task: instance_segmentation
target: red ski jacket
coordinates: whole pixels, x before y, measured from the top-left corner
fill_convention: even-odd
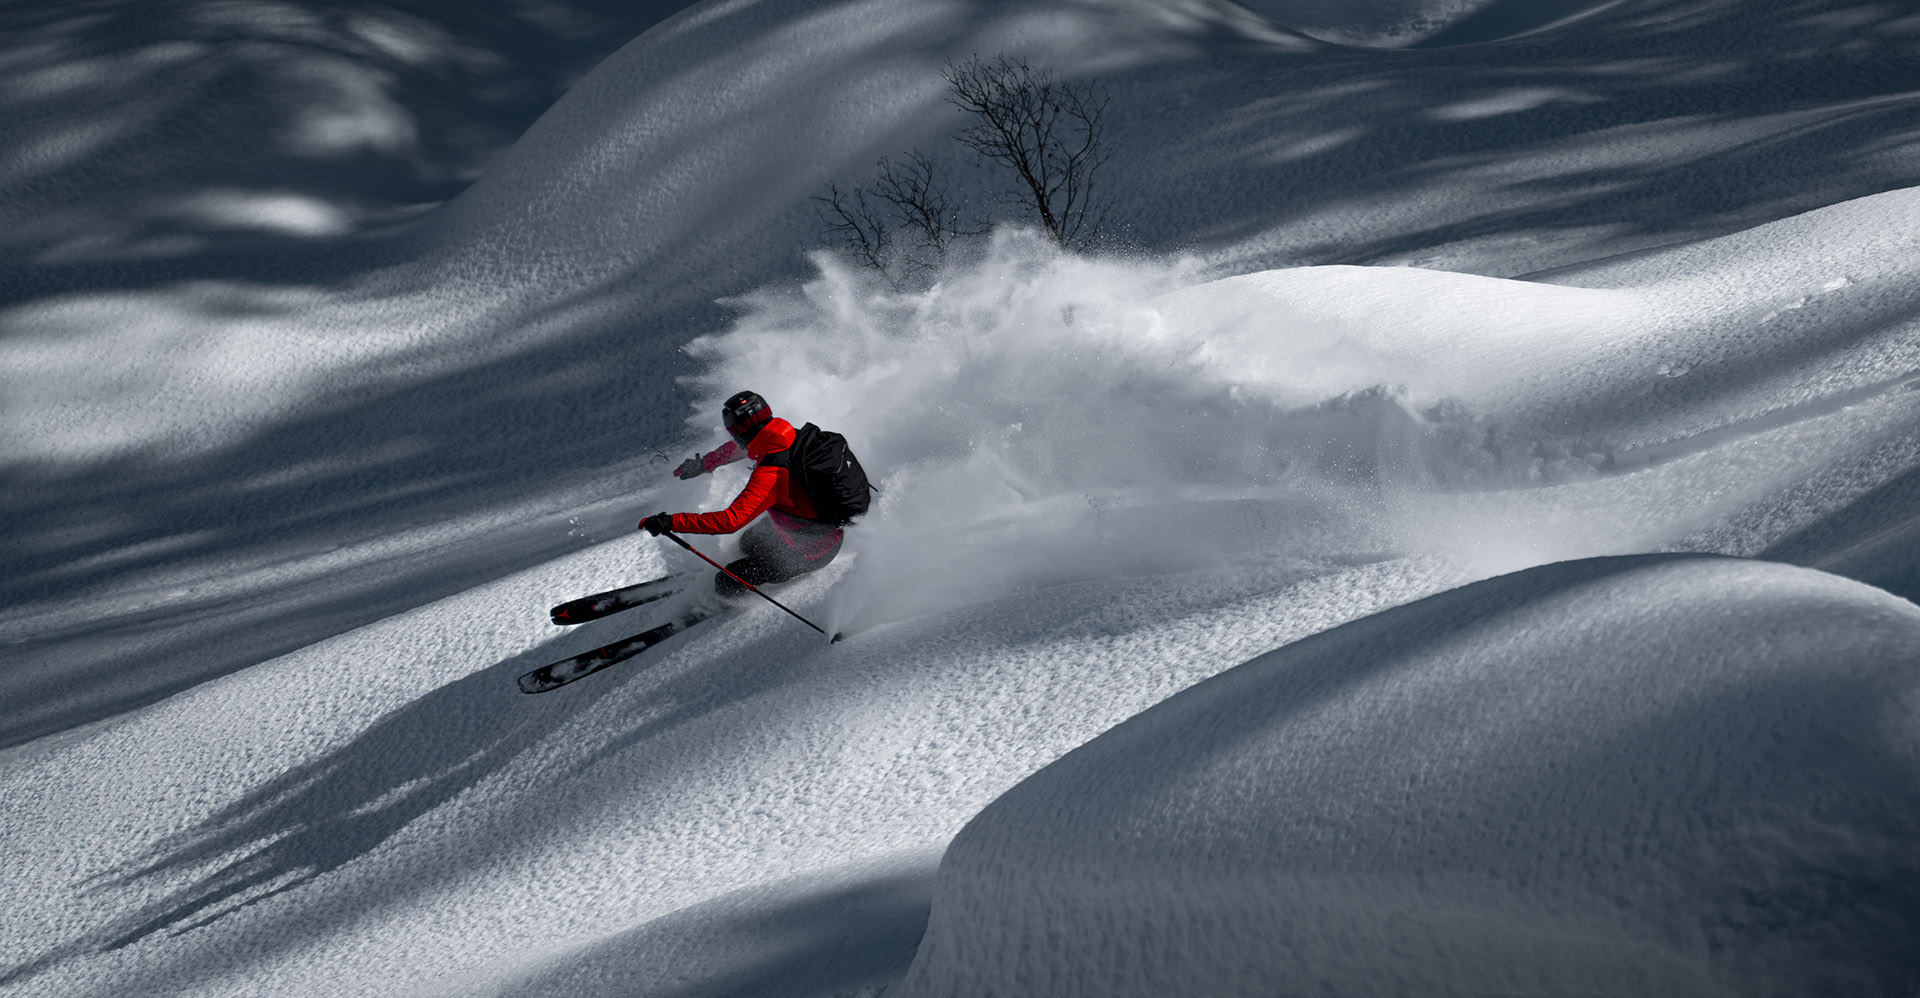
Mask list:
[[[773,418],[755,435],[742,456],[739,446],[731,442],[705,456],[702,463],[709,470],[748,456],[758,462],[745,487],[727,509],[709,513],[677,513],[672,515],[672,530],[682,533],[728,534],[738,531],[764,512],[774,511],[776,525],[789,530],[807,528],[819,513],[798,478],[787,465],[788,452],[795,441],[796,431],[785,419]],[[782,514],[808,523],[783,522]]]

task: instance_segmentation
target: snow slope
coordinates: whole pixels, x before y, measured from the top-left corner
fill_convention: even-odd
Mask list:
[[[583,78],[466,192],[409,223],[269,250],[206,227],[211,254],[140,258],[141,239],[107,240],[77,267],[40,255],[0,266],[7,560],[0,831],[17,861],[0,868],[0,934],[0,989],[10,994],[850,994],[898,983],[915,954],[943,849],[982,808],[1065,754],[1194,684],[1301,639],[1501,573],[1597,555],[1690,550],[1786,559],[1916,595],[1920,449],[1912,243],[1920,223],[1910,126],[1913,23],[1886,8],[1651,1],[1600,6],[1538,33],[1497,30],[1462,6],[1426,46],[1388,51],[1334,46],[1230,4],[814,2],[702,3],[658,24]],[[940,60],[1004,47],[1110,81],[1118,103],[1111,188],[1138,253],[1067,257],[1009,229],[926,292],[891,293],[832,259],[816,258],[807,194],[941,133]],[[723,502],[744,470],[681,486],[664,473],[686,451],[716,442],[712,403],[742,384],[850,436],[887,491],[839,564],[781,597],[854,638],[830,648],[769,607],[711,623],[639,661],[538,699],[512,689],[517,673],[640,627],[619,618],[560,633],[542,611],[554,601],[686,565],[684,554],[631,533],[639,514]],[[1786,599],[1871,604],[1863,589],[1799,571]],[[1351,894],[1357,927],[1388,904]],[[18,206],[57,224],[59,199]],[[963,980],[923,961],[921,985]],[[1614,611],[1582,603],[1565,626]]]
[[[581,79],[510,149],[496,156],[440,135],[521,127],[483,88],[413,146],[312,148],[303,121],[392,122],[418,96],[423,116],[462,92],[434,74],[543,62],[555,42],[605,18],[582,3],[517,7],[475,25],[461,7],[373,8],[348,16],[286,0],[208,3],[195,19],[171,24],[110,3],[87,17],[42,14],[5,60],[28,148],[62,151],[21,165],[9,203],[22,232],[87,233],[85,248],[24,242],[0,263],[0,456],[17,487],[0,494],[0,531],[15,569],[0,585],[19,662],[0,694],[21,706],[0,734],[8,744],[115,714],[216,676],[612,536],[628,516],[591,512],[641,483],[682,439],[695,394],[679,380],[703,369],[679,347],[730,322],[717,302],[808,271],[802,252],[819,242],[808,197],[830,178],[857,183],[876,156],[926,147],[976,200],[989,200],[985,177],[939,137],[953,122],[938,96],[942,60],[1006,49],[1106,81],[1117,100],[1108,178],[1120,244],[1194,254],[1212,276],[1304,263],[1406,263],[1493,275],[1522,274],[1712,235],[1920,181],[1913,154],[1912,22],[1893,10],[1701,0],[1643,0],[1501,42],[1386,51],[1315,43],[1242,7],[1192,0],[714,3],[660,22]],[[99,50],[179,56],[182,41],[260,88],[194,90],[230,118],[148,132],[92,109],[159,105],[152,70],[102,75]],[[153,226],[96,229],[89,197],[124,183],[133,215],[192,207]],[[250,219],[278,207],[348,219],[347,231],[280,232],[263,241]],[[482,165],[485,173],[460,197],[395,228],[392,213]],[[418,154],[440,180],[407,194],[393,172]],[[61,144],[69,115],[115,142]],[[48,698],[41,676],[84,674],[83,689]],[[556,86],[540,73],[504,74],[507,89]],[[256,113],[261,101],[299,110],[282,118]]]
[[[1818,571],[1726,559],[1645,556],[1559,563],[1452,590],[1282,647],[1172,697],[1071,753],[996,800],[956,837],[943,862],[927,938],[897,995],[1427,994],[1731,995],[1896,994],[1914,980],[1913,929],[1920,916],[1920,714],[1920,607]]]
[[[1283,332],[1241,340],[1244,381],[1226,385],[1206,362],[1168,366],[1193,346],[1163,332],[1181,317],[1236,314],[1243,277],[1135,299],[1127,265],[1023,257],[1009,247],[988,309],[963,277],[915,304],[924,325],[805,325],[806,299],[778,298],[699,350],[739,376],[765,336],[811,337],[816,362],[918,392],[927,416],[878,424],[835,413],[887,468],[885,500],[841,567],[782,595],[857,638],[828,648],[770,608],[717,624],[653,659],[539,699],[514,692],[514,674],[625,629],[619,618],[557,636],[540,609],[560,598],[667,569],[677,553],[635,538],[588,549],[193,689],[99,730],[14,751],[6,768],[9,830],[22,861],[4,874],[8,894],[49,900],[6,928],[9,950],[32,954],[10,983],[25,993],[256,994],[309,986],[340,995],[496,988],[501,994],[724,992],[767,958],[753,940],[785,939],[779,974],[822,980],[822,991],[888,981],[904,968],[939,849],[978,810],[1056,757],[1185,687],[1288,642],[1505,568],[1594,553],[1709,545],[1700,531],[1753,522],[1717,544],[1766,544],[1907,475],[1920,393],[1891,389],[1779,424],[1716,424],[1668,454],[1622,471],[1587,466],[1523,488],[1459,490],[1429,478],[1288,459],[1287,447],[1332,440],[1321,406],[1292,411],[1257,378],[1303,348]],[[1433,274],[1340,270],[1325,275],[1334,290],[1294,298],[1319,311],[1360,307],[1355,277],[1382,316],[1432,299]],[[1073,461],[1087,437],[1155,427],[1168,453],[1196,455],[1174,481],[1140,465]],[[1482,297],[1489,316],[1532,314],[1545,294],[1583,303],[1591,291],[1444,275]],[[1424,426],[1391,394],[1333,412],[1377,439]],[[859,394],[804,366],[787,372],[799,410]],[[1686,340],[1739,366],[1742,310]],[[1839,237],[1863,212],[1843,206],[1780,229]],[[1865,386],[1909,341],[1851,351]],[[1539,356],[1589,357],[1590,342],[1547,340]],[[1704,391],[1689,419],[1723,419],[1721,391]],[[1060,303],[1105,288],[1117,296],[1063,318]],[[701,505],[691,490],[645,493],[635,503]],[[813,302],[848,302],[825,278],[810,287]],[[961,335],[941,318],[971,314],[992,320]],[[1395,469],[1408,448],[1377,447],[1371,461]],[[1483,348],[1497,358],[1513,333],[1490,329]],[[1426,466],[1458,454],[1440,431]],[[1480,344],[1463,335],[1438,346],[1435,358]],[[844,908],[848,935],[814,933]],[[876,316],[895,314],[902,302],[871,297]],[[1879,198],[1880,220],[1913,197]],[[1124,304],[1135,311],[1124,325],[1101,315]],[[1005,483],[956,493],[956,481]]]

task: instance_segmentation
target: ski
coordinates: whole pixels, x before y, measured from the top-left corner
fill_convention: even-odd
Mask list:
[[[673,635],[693,626],[712,614],[695,612],[591,651],[585,652],[526,673],[517,681],[523,693],[531,694],[549,691],[635,656]]]
[[[615,613],[661,599],[679,590],[683,575],[672,575],[571,600],[553,607],[550,612],[553,624],[572,625],[599,619]]]

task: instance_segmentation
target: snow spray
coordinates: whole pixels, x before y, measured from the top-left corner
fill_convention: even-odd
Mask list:
[[[873,273],[822,252],[814,258],[818,276],[800,286],[764,290],[729,302],[741,312],[730,330],[696,339],[688,351],[708,364],[692,425],[710,429],[719,398],[745,387],[763,393],[778,413],[843,432],[880,488],[880,499],[848,539],[857,563],[837,589],[848,610],[869,623],[1045,584],[1179,571],[1277,551],[1308,557],[1384,546],[1383,513],[1396,489],[1432,484],[1437,465],[1472,474],[1472,462],[1445,459],[1448,447],[1474,451],[1485,435],[1467,404],[1436,405],[1453,392],[1494,398],[1503,386],[1482,384],[1493,363],[1438,361],[1444,342],[1410,346],[1288,306],[1285,294],[1239,303],[1247,287],[1208,276],[1194,260],[1093,258],[1062,252],[1036,233],[1003,229],[973,259],[946,270],[931,288],[903,291],[886,288]]]

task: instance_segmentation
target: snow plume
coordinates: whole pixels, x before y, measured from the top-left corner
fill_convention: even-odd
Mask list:
[[[1699,534],[1729,517],[1784,526],[1849,499],[1850,492],[1796,500],[1782,490],[1856,460],[1901,426],[1899,413],[1774,417],[1747,403],[1740,387],[1776,343],[1755,335],[1737,296],[1640,287],[1586,288],[1408,268],[1313,266],[1217,278],[1192,259],[1090,258],[1063,253],[1032,232],[1003,231],[927,290],[893,292],[869,272],[821,254],[813,281],[742,297],[734,327],[691,344],[706,369],[694,423],[711,434],[720,399],[743,387],[764,393],[779,414],[843,431],[882,491],[850,543],[850,576],[836,587],[840,626],[862,626],[1050,584],[1285,560],[1427,555],[1484,576],[1570,558],[1679,548],[1722,550]],[[1716,358],[1675,376],[1670,357]],[[739,479],[721,477],[709,499],[724,502]],[[1758,551],[1771,541],[1759,535],[1726,550]]]
[[[1257,551],[1350,551],[1370,517],[1351,515],[1378,502],[1378,482],[1402,465],[1413,422],[1404,391],[1377,386],[1380,370],[1360,347],[1345,351],[1337,376],[1288,377],[1327,347],[1284,308],[1226,331],[1173,293],[1203,281],[1192,260],[1095,259],[1062,253],[1031,232],[1002,231],[974,258],[925,291],[897,293],[830,254],[817,256],[818,276],[801,288],[762,292],[736,301],[742,313],[731,330],[695,341],[691,352],[709,363],[696,424],[711,428],[719,399],[744,387],[766,394],[777,413],[845,432],[880,491],[850,550],[859,553],[840,611],[868,624],[965,598],[987,598],[1031,585],[1190,568]]]

